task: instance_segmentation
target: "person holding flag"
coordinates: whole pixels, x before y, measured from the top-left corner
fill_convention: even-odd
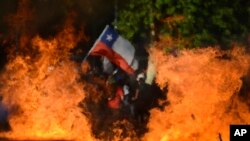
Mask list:
[[[85,57],[83,61],[84,62],[89,55],[98,56],[102,56],[103,58],[103,65],[106,65],[103,67],[103,71],[108,70],[111,72],[111,79],[113,76],[116,81],[112,84],[113,86],[113,96],[111,96],[108,100],[107,106],[114,111],[118,112],[122,106],[121,105],[124,99],[124,95],[126,95],[128,91],[124,91],[123,87],[123,83],[121,83],[121,81],[125,81],[124,78],[120,78],[123,80],[116,80],[119,79],[121,75],[115,73],[118,69],[120,73],[126,72],[125,73],[129,76],[128,78],[132,77],[131,78],[135,77],[135,72],[138,68],[138,61],[135,57],[135,49],[131,43],[126,39],[119,35],[114,28],[108,25],[106,25],[106,26],[98,38],[95,42],[93,46],[90,50]],[[115,65],[115,67],[114,68],[111,66]],[[112,69],[117,68],[114,70]]]

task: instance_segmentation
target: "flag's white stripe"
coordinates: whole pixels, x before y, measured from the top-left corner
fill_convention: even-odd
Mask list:
[[[135,50],[135,49],[129,41],[120,36],[119,35],[117,39],[114,43],[112,47],[113,50],[120,55],[121,55],[122,59],[123,58],[130,66],[134,58]]]
[[[134,57],[134,58],[130,66],[135,70],[137,70],[139,68],[139,64],[138,60]]]

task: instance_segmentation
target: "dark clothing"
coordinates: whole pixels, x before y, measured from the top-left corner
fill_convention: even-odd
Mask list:
[[[0,102],[0,131],[6,131],[10,130],[10,126],[8,120],[8,112],[4,105]]]
[[[138,97],[135,101],[135,106],[137,110],[142,111],[140,110],[145,111],[145,110],[147,111],[151,105],[153,97],[153,94],[152,94],[150,85],[149,85],[145,83],[141,84],[140,84],[138,88],[139,89],[139,93]]]

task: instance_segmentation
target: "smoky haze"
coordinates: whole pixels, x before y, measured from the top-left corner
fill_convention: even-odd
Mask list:
[[[20,8],[27,7],[27,14],[33,14],[32,19],[25,21],[26,17],[19,17],[19,21],[15,22],[21,22],[22,26],[27,26],[31,34],[35,34],[39,33],[43,36],[50,36],[56,34],[62,25],[65,19],[69,13],[75,13],[76,27],[85,26],[87,30],[86,31],[89,36],[97,36],[104,25],[112,22],[114,18],[114,9],[113,0],[104,1],[100,0],[73,0],[75,1],[67,0],[31,0],[33,1],[25,0],[0,0],[0,32],[5,35],[8,34],[11,27],[10,26],[9,16],[17,14],[25,11],[20,11]]]
[[[38,35],[45,39],[53,37],[62,30],[65,20],[70,17],[74,19],[74,28],[79,31],[83,32],[87,36],[89,40],[81,45],[76,47],[81,50],[84,49],[88,50],[92,45],[95,40],[99,35],[104,26],[113,22],[114,18],[114,0],[104,1],[100,0],[38,0],[1,0],[0,3],[0,54],[1,58],[0,65],[1,69],[7,61],[7,55],[6,51],[12,45],[16,45],[16,48],[22,48],[22,46],[27,46],[28,42],[28,40],[37,35]],[[27,42],[22,41],[23,45],[19,45],[21,41],[23,36],[27,38]]]

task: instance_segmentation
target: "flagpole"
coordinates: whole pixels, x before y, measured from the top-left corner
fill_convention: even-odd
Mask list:
[[[82,65],[86,60],[88,56],[89,56],[91,52],[95,47],[97,43],[98,43],[100,39],[103,35],[109,26],[110,25],[106,25],[104,29],[98,38],[95,42],[94,44],[88,52],[84,58],[82,62]]]
[[[117,13],[118,9],[117,0],[115,0],[114,3],[114,28],[117,29],[117,24],[118,12]]]

